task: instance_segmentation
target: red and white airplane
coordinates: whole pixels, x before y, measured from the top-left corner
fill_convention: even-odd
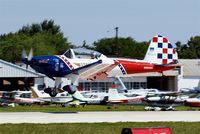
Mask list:
[[[119,94],[117,88],[113,86],[114,87],[109,88],[108,91],[108,104],[142,104],[144,101],[145,95],[140,95],[129,97],[126,96],[122,94]]]
[[[9,106],[9,105],[13,107],[15,106],[15,104],[27,105],[36,104],[43,104],[43,101],[37,99],[31,98],[31,92],[29,91],[0,91],[0,105]]]
[[[168,38],[158,35],[153,37],[150,44],[146,54],[144,60],[120,59],[121,58],[112,59],[114,58],[109,58],[99,52],[86,49],[82,48],[70,49],[66,51],[63,55],[43,56],[32,56],[32,50],[29,54],[29,56],[25,55],[27,54],[23,50],[22,59],[25,64],[29,65],[38,72],[42,73],[51,78],[55,80],[55,88],[48,88],[43,91],[50,94],[50,96],[56,96],[59,90],[58,90],[62,82],[61,77],[67,78],[72,81],[70,85],[78,85],[78,79],[95,80],[101,79],[105,79],[108,75],[113,76],[117,76],[138,73],[154,72],[158,72],[162,73],[164,71],[174,69],[178,59],[176,51],[173,46],[168,40]],[[69,86],[61,86],[63,90],[67,91]]]

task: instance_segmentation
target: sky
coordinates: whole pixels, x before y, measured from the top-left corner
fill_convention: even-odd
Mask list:
[[[168,37],[168,38],[172,44],[178,41],[185,43],[193,36],[200,35],[200,0],[0,0],[0,34],[4,34],[17,31],[25,25],[30,25],[33,23],[39,23],[46,19],[50,20],[50,19],[54,20],[55,24],[60,25],[61,30],[68,39],[68,41],[75,45],[82,45],[84,40],[85,40],[88,45],[103,38],[115,37],[115,27],[119,27],[119,37],[131,37],[137,41],[149,41],[154,36],[158,34]]]

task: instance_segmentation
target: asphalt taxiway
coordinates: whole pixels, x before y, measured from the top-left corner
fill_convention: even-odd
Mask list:
[[[144,122],[165,121],[174,121],[195,122],[200,122],[200,111],[153,111],[133,112],[124,111],[122,112],[54,112],[50,113],[36,112],[4,112],[0,113],[0,124],[9,123],[86,123],[105,122]]]

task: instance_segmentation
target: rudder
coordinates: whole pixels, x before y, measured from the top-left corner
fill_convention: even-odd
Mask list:
[[[178,58],[177,53],[175,49],[172,44],[171,44],[167,38],[160,35],[158,35],[153,37],[149,46],[147,52],[145,56],[144,61],[146,61],[160,65],[167,64],[173,64],[177,63]]]

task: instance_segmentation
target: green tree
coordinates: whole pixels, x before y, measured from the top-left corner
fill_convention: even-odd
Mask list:
[[[143,59],[147,50],[148,44],[147,42],[137,42],[133,39],[130,37],[126,38],[106,38],[99,40],[96,42],[94,42],[95,50],[96,50],[106,55],[112,56],[123,57],[132,58]]]
[[[196,37],[191,37],[189,41],[188,42],[188,47],[192,53],[195,53],[193,55],[197,56],[193,58],[200,58],[200,36],[194,36]]]
[[[40,24],[35,23],[31,25],[24,26],[16,32],[14,33],[4,34],[0,36],[0,58],[11,62],[20,61],[21,59],[21,54],[23,49],[24,49],[28,52],[32,47],[34,51],[34,55],[48,55],[57,54],[61,51],[64,51],[70,47],[71,45],[68,41],[63,35],[63,34],[60,29],[60,26],[56,25],[55,25],[53,20],[44,20],[43,22],[39,23]]]
[[[188,40],[187,44],[181,44],[181,42],[177,42],[176,44],[178,55],[179,58],[184,59],[199,59],[200,57],[200,36],[194,36],[196,37],[191,37],[189,41]]]

